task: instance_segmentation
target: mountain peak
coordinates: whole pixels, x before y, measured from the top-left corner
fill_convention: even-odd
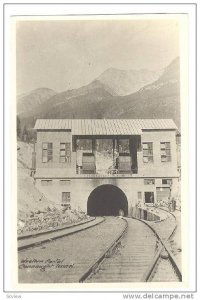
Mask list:
[[[26,105],[27,111],[23,114],[18,113],[20,118],[21,124],[25,124],[29,127],[33,126],[36,118],[53,118],[57,119],[68,118],[94,118],[98,119],[105,118],[172,118],[179,127],[180,121],[179,115],[180,111],[179,70],[179,58],[175,58],[164,70],[160,76],[157,72],[145,70],[122,70],[111,68],[102,73],[99,77],[88,84],[77,89],[69,90],[56,94],[49,98],[47,97],[45,102],[41,96],[43,93],[43,88],[35,90],[29,93],[28,100],[25,95],[22,98],[24,102],[22,108]],[[127,93],[132,89],[137,91],[124,96],[119,96],[120,93]],[[36,103],[35,109],[31,107]],[[46,93],[49,89],[44,88]],[[142,84],[142,88],[138,89]],[[118,96],[115,95],[118,91]],[[151,81],[151,83],[144,83]]]
[[[98,79],[96,79],[92,81],[88,86],[90,88],[94,89],[99,88],[103,89],[107,92],[112,96],[117,96],[117,94],[110,86]]]
[[[102,83],[109,87],[117,94],[121,96],[122,96],[134,93],[147,84],[151,83],[157,79],[158,79],[161,73],[161,71],[150,71],[145,69],[137,70],[122,70],[115,68],[110,68],[106,70],[96,79]]]

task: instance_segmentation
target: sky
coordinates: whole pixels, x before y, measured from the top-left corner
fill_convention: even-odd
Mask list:
[[[177,20],[173,19],[148,19],[144,20],[44,20],[16,21],[16,79],[17,95],[28,92],[37,88],[44,87],[52,89],[58,92],[80,87],[89,83],[96,78],[108,68],[115,68],[124,70],[135,69],[143,69],[156,70],[165,68],[175,57],[179,56],[179,33]]]

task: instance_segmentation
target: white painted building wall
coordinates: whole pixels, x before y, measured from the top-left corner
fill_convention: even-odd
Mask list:
[[[144,131],[141,137],[141,142],[153,142],[153,163],[143,163],[143,151],[137,152],[138,164],[138,174],[135,174],[131,177],[125,176],[117,177],[113,176],[108,178],[104,177],[97,178],[97,177],[92,178],[76,175],[76,153],[72,151],[71,159],[71,163],[59,163],[60,143],[70,142],[72,146],[72,137],[70,132],[58,131],[40,131],[37,133],[36,162],[36,166],[35,183],[38,189],[48,198],[54,203],[59,206],[61,205],[62,196],[62,192],[70,192],[71,202],[71,206],[78,209],[79,208],[87,212],[87,203],[90,193],[97,187],[104,184],[112,184],[120,188],[125,194],[128,200],[129,212],[138,202],[138,192],[142,192],[142,200],[144,203],[144,192],[154,192],[154,200],[156,204],[156,188],[158,187],[163,188],[162,179],[170,178],[174,181],[171,187],[171,196],[176,198],[178,194],[178,190],[179,184],[178,179],[179,175],[177,169],[176,133],[175,130],[167,131],[165,130],[161,131],[155,130],[157,131]],[[42,163],[42,142],[53,142],[53,161],[48,163]],[[170,142],[171,148],[171,162],[161,162],[160,146],[160,142]],[[144,185],[144,178],[155,178],[155,184],[151,185]],[[43,185],[41,181],[46,179],[52,180],[49,185]],[[65,184],[59,180],[68,180]]]

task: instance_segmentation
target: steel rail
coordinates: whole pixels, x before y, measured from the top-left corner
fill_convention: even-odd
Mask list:
[[[97,271],[100,265],[104,260],[105,259],[111,255],[113,251],[117,246],[120,242],[126,232],[128,227],[128,223],[126,219],[122,217],[122,218],[125,222],[125,226],[118,236],[103,252],[89,267],[80,278],[79,281],[79,283],[83,283],[88,277]]]
[[[69,232],[54,236],[54,237],[44,239],[40,241],[38,241],[24,245],[20,246],[18,246],[18,252],[22,250],[23,250],[34,247],[38,246],[45,243],[52,242],[50,241],[55,240],[61,238],[77,233],[88,229],[98,225],[105,221],[105,217],[102,217],[102,219],[100,221],[85,228],[83,227],[85,224],[86,223],[80,224],[78,225],[82,226],[81,225],[83,226],[75,231]],[[58,229],[53,232],[57,232],[60,230]],[[48,234],[49,234],[49,232],[45,233]],[[64,228],[67,229],[69,228]]]
[[[144,223],[151,228],[157,237],[157,238],[160,243],[160,245],[156,254],[151,264],[145,273],[142,279],[143,283],[144,282],[150,281],[150,278],[154,271],[156,267],[159,262],[160,254],[161,256],[162,251],[166,250],[167,254],[168,252],[169,259],[172,264],[173,267],[180,282],[182,281],[182,274],[179,268],[175,258],[173,254],[166,243],[167,242],[163,240],[152,226],[144,221],[136,218],[135,219],[139,220]],[[172,232],[167,239],[167,241],[169,241],[175,233],[175,232],[177,228],[177,224],[176,223]],[[171,213],[163,209],[161,209],[172,215],[176,222],[176,217]]]
[[[182,281],[182,276],[181,272],[171,251],[164,240],[163,240],[154,228],[143,220],[135,218],[133,218],[137,220],[142,222],[151,229],[155,235],[159,243],[157,251],[151,263],[146,271],[140,280],[140,282],[148,282],[159,261],[160,256],[164,248],[167,252],[171,263],[174,269],[179,280]],[[94,263],[90,265],[90,266],[81,277],[80,276],[79,282],[83,282],[98,271],[100,266],[105,260],[105,259],[111,255],[114,249],[121,240],[126,232],[128,227],[128,223],[126,219],[124,218],[122,219],[126,221],[126,226],[119,236],[111,245],[107,247],[107,248],[99,257]],[[176,223],[172,231],[169,236],[168,235],[167,241],[173,236],[176,230],[177,226],[177,224]],[[176,217],[172,214],[171,214],[174,218],[176,222]],[[128,219],[132,219],[132,218],[128,218]]]
[[[80,225],[88,223],[96,219],[96,217],[93,217],[88,220],[79,222],[79,223],[64,225],[66,226],[55,228],[57,229],[52,229],[38,232],[32,233],[21,235],[18,236],[17,239],[18,240],[33,238],[38,236],[43,235],[50,233],[61,231],[66,229],[70,228],[74,227],[73,228]]]

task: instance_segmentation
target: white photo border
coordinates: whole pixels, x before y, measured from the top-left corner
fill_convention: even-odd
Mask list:
[[[11,71],[12,63],[9,55],[11,50],[10,45],[10,35],[11,31],[10,24],[10,20],[11,16],[41,16],[60,15],[64,16],[71,15],[111,15],[164,13],[177,14],[188,14],[190,23],[188,49],[189,54],[188,65],[189,91],[189,99],[188,114],[186,118],[188,122],[185,127],[188,132],[188,151],[187,160],[189,161],[188,192],[188,198],[196,200],[190,201],[189,214],[189,221],[188,235],[190,232],[190,239],[189,254],[191,262],[189,266],[189,278],[188,289],[170,290],[162,291],[162,289],[155,291],[151,289],[144,292],[149,292],[182,293],[197,292],[197,197],[197,185],[196,181],[197,173],[196,160],[197,162],[196,146],[197,114],[196,110],[197,106],[197,84],[196,80],[197,72],[196,68],[197,58],[196,44],[197,38],[197,6],[195,3],[187,4],[182,3],[176,4],[160,4],[156,3],[142,4],[113,4],[90,4],[36,3],[4,3],[3,7],[4,29],[3,35],[4,45],[4,66],[3,71],[4,87],[3,102],[4,108],[3,112],[4,128],[3,136],[4,140],[4,174],[3,172],[4,188],[3,216],[4,258],[4,270],[3,279],[4,285],[3,289],[4,293],[12,292],[23,293],[30,293],[30,291],[22,290],[11,290],[10,276],[12,272],[12,267],[10,264],[9,252],[12,244],[12,228],[10,210],[11,212],[12,186],[13,182],[11,182],[12,174],[12,162],[15,158],[15,155],[11,154],[10,133],[12,129],[10,120],[12,115],[15,119],[15,109],[11,110],[10,100],[13,96],[12,91],[15,87],[11,79],[12,75]],[[52,291],[49,293],[94,292],[96,291],[83,291],[80,287],[79,291]],[[143,292],[136,289],[133,291],[128,290],[120,291],[110,291],[114,293]],[[48,291],[33,291],[33,293],[50,292]],[[108,293],[109,291],[98,290],[97,292],[103,292]]]

